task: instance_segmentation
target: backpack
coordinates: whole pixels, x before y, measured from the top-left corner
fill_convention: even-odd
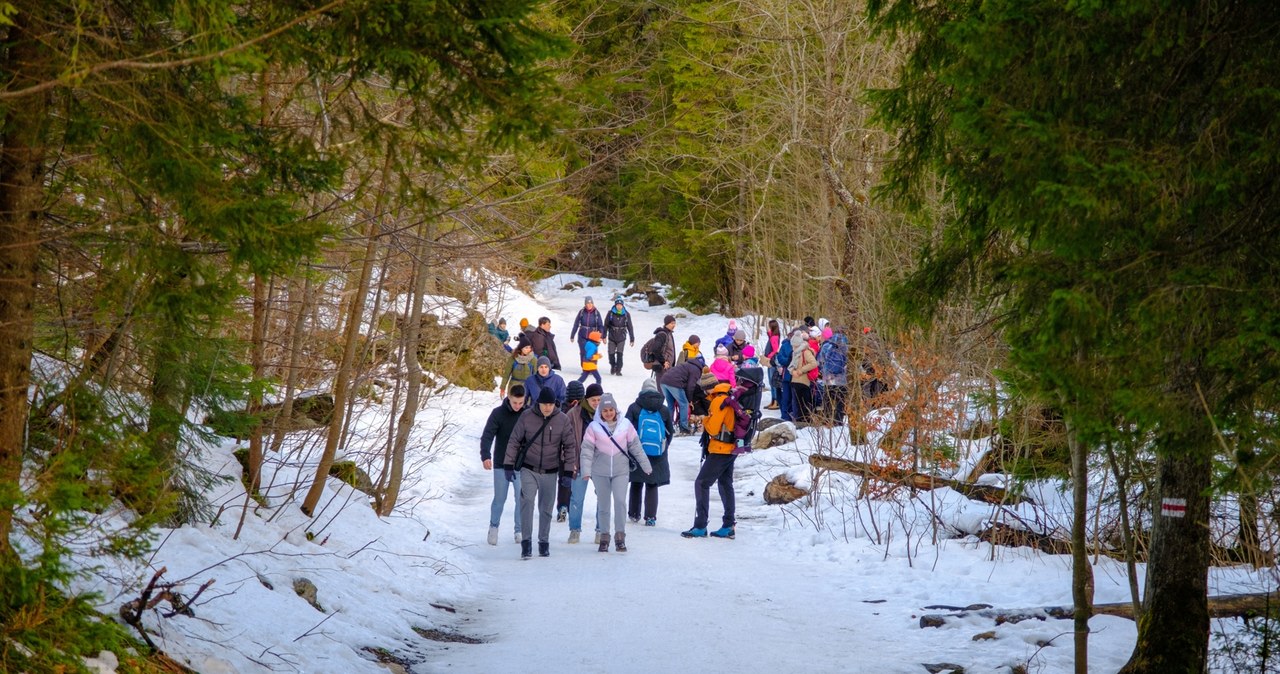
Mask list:
[[[734,435],[735,417],[733,409],[725,403],[729,395],[722,393],[717,393],[711,400],[711,404],[708,413],[704,418],[703,425],[704,430],[711,442],[718,442],[733,447],[737,443]],[[727,451],[715,453],[729,453]]]
[[[666,429],[660,411],[641,410],[638,416],[638,435],[645,453],[650,456],[660,456],[665,450]]]
[[[763,369],[758,367],[749,367],[738,370],[738,382],[743,391],[737,398],[739,405],[749,414],[749,423],[743,440],[746,445],[750,444],[756,432],[756,427],[761,415],[761,408],[763,396]]]
[[[847,368],[847,343],[833,339],[824,344],[821,350],[822,356],[820,363],[823,374],[830,375],[845,375]]]
[[[645,369],[652,369],[655,363],[660,360],[665,340],[664,336],[659,334],[654,336],[641,347],[640,354]]]

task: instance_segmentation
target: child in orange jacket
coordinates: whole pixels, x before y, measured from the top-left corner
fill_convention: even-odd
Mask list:
[[[584,348],[581,366],[582,373],[576,381],[582,383],[590,376],[594,376],[596,384],[603,384],[598,369],[597,361],[601,359],[601,346],[603,339],[600,331],[592,331],[588,335]]]

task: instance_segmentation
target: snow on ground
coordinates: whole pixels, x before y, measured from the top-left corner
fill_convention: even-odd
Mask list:
[[[146,621],[164,650],[201,672],[381,672],[375,653],[389,654],[415,672],[625,672],[716,671],[923,672],[922,663],[954,662],[969,672],[1007,672],[1020,664],[1035,672],[1071,671],[1071,622],[1031,620],[998,626],[973,616],[932,630],[918,627],[926,606],[986,603],[1003,609],[1071,604],[1069,558],[982,544],[971,537],[933,540],[930,513],[903,500],[870,505],[857,499],[854,479],[824,480],[822,506],[765,506],[760,496],[766,481],[784,471],[808,478],[805,458],[812,449],[842,442],[829,431],[803,429],[796,444],[744,455],[737,464],[737,540],[685,540],[677,534],[692,525],[699,451],[695,438],[679,438],[671,445],[673,483],[662,489],[657,527],[628,526],[628,552],[601,554],[588,542],[595,509],[594,493],[587,494],[582,545],[566,545],[567,525],[552,523],[551,558],[521,561],[512,538],[513,503],[506,505],[497,547],[485,544],[493,476],[481,467],[478,438],[497,393],[447,389],[430,396],[410,443],[415,449],[401,506],[391,518],[374,517],[363,495],[332,479],[316,517],[306,518],[297,507],[315,466],[303,457],[318,454],[321,438],[291,438],[291,448],[271,457],[266,476],[268,505],[251,510],[238,538],[233,538],[245,501],[231,444],[212,450],[205,461],[227,478],[210,496],[220,511],[217,521],[163,532],[149,567],[114,573],[141,581],[163,565],[188,595],[208,579],[217,581],[198,601],[193,617],[148,615]],[[561,292],[564,283],[585,278],[562,275],[540,282],[532,297],[510,287],[490,296],[489,318],[504,315],[514,336],[520,317],[551,316],[567,379],[580,373],[568,327],[588,294],[605,310],[621,284]],[[677,339],[699,333],[706,348],[725,331],[726,319],[628,301],[637,333],[621,377],[602,376],[623,407],[635,398],[647,373],[639,365],[638,350],[668,312],[678,316]],[[1133,622],[1105,616],[1092,619],[1090,671],[1115,672],[1129,656],[1136,633]],[[993,509],[942,489],[923,501],[948,527],[971,532],[993,516]],[[366,403],[347,454],[367,462],[385,445],[388,416],[381,404]],[[1096,569],[1096,602],[1127,601],[1124,568],[1104,558]],[[100,582],[108,613],[138,593],[138,586],[118,580]],[[1256,584],[1245,572],[1216,570],[1214,592]],[[300,577],[315,583],[321,612],[300,598],[292,587]],[[438,641],[430,630],[480,639],[479,644]],[[712,490],[711,524],[717,526],[722,508]]]

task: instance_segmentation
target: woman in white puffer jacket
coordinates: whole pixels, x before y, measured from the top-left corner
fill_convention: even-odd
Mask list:
[[[652,472],[650,461],[644,451],[634,426],[620,414],[616,401],[611,394],[606,393],[601,397],[593,422],[587,426],[581,446],[580,474],[594,483],[597,500],[597,520],[602,528],[599,551],[607,553],[609,544],[608,524],[612,507],[615,524],[615,549],[625,553],[626,498],[629,487],[630,463],[635,460],[646,475]]]

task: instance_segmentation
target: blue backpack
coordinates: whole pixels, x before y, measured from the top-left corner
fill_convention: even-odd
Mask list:
[[[847,363],[848,341],[841,335],[837,335],[824,344],[821,350],[825,352],[821,360],[822,372],[828,375],[842,375],[846,373]]]
[[[639,438],[646,455],[653,456],[660,456],[665,449],[666,428],[660,411],[641,410],[638,419],[638,432]]]

